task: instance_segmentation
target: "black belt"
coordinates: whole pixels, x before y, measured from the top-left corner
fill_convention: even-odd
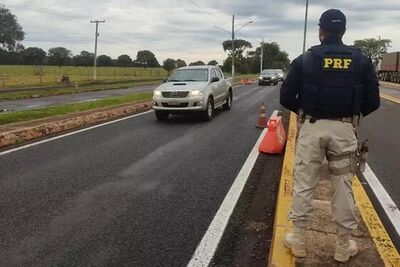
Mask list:
[[[305,115],[304,119],[309,119],[311,123],[314,123],[317,119],[321,119],[332,120],[345,122],[349,123],[353,123],[353,117],[349,117],[335,118],[320,118],[313,116],[309,115]]]

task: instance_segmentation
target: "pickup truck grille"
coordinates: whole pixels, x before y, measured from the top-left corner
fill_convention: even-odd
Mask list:
[[[164,107],[179,108],[181,108],[188,107],[188,103],[186,102],[187,103],[172,104],[164,103],[163,101],[162,106]]]
[[[188,96],[189,95],[189,91],[169,91],[165,92],[162,92],[162,96],[166,98],[183,98]]]

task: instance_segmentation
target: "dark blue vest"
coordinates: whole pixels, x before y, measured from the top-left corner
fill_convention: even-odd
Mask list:
[[[303,57],[303,85],[299,96],[300,106],[306,114],[319,118],[335,118],[348,117],[354,114],[358,115],[360,112],[363,90],[361,83],[361,50],[357,48],[338,43],[339,44],[326,44],[313,47],[306,52]]]

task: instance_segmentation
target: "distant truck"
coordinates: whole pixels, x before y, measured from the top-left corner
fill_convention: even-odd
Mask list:
[[[221,107],[225,110],[230,110],[232,105],[233,96],[232,85],[232,78],[226,79],[221,69],[217,66],[190,66],[177,69],[164,83],[154,90],[153,99],[153,107],[157,120],[168,120],[169,114],[190,113],[196,112],[202,115],[204,120],[211,120],[214,115],[214,109]]]
[[[382,54],[378,65],[377,68],[379,78],[383,81],[387,81],[396,83],[400,83],[400,68],[399,64],[400,56],[400,52],[392,52],[390,53]]]

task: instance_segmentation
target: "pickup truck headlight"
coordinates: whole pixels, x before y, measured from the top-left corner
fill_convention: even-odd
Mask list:
[[[154,97],[161,97],[162,93],[161,95],[161,91],[154,91],[153,96]]]
[[[201,90],[195,90],[191,92],[191,96],[199,96],[203,95],[203,91]]]
[[[264,78],[261,76],[259,76],[259,79],[262,80]]]

